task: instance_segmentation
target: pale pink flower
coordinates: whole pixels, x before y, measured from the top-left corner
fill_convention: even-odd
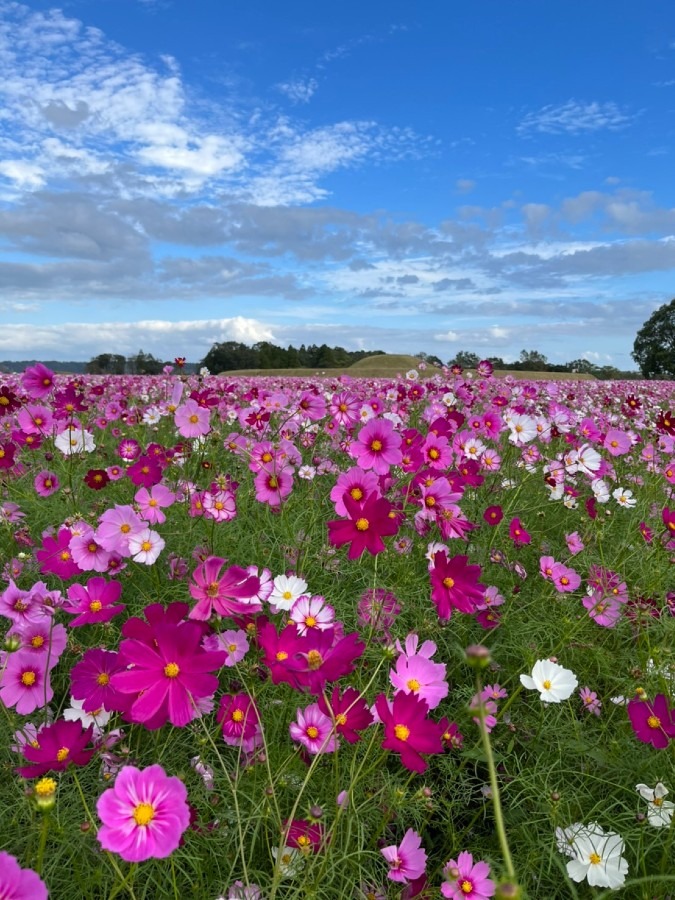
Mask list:
[[[129,541],[129,551],[135,562],[151,565],[156,561],[162,550],[165,546],[165,542],[158,533],[148,528],[146,528],[131,537]]]

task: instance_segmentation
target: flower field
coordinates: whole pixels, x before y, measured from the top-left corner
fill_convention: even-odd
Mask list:
[[[474,375],[445,369],[422,379],[416,369],[395,379],[230,378],[165,369],[163,376],[57,376],[41,364],[0,379],[0,898],[134,898],[285,900],[289,898],[585,898],[610,896],[664,900],[675,893],[675,382],[542,382],[495,378],[487,362]]]

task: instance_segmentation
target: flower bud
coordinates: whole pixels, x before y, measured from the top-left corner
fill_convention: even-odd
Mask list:
[[[465,658],[468,665],[472,668],[479,670],[487,668],[490,663],[490,652],[488,648],[482,645],[470,645],[465,650]]]
[[[497,886],[497,889],[495,895],[495,900],[519,900],[521,893],[520,887],[515,882],[503,882]]]
[[[14,634],[10,635],[6,635],[4,642],[4,649],[8,652],[14,652],[18,650],[21,646],[21,639],[19,635]]]

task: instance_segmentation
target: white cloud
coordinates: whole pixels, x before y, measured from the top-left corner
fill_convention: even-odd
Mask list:
[[[552,134],[567,133],[574,134],[597,131],[605,129],[616,130],[626,127],[631,123],[633,117],[613,102],[586,102],[571,100],[559,105],[548,105],[538,111],[527,114],[518,126],[518,133],[525,134],[533,131]]]
[[[448,332],[434,334],[434,339],[438,341],[444,342],[448,342],[452,343],[460,340],[460,336],[457,332],[450,330],[446,331]]]
[[[282,83],[276,84],[277,89],[284,94],[295,104],[307,104],[320,86],[316,78],[308,78],[306,79],[297,79]]]
[[[41,187],[45,182],[45,173],[42,167],[36,164],[25,161],[8,159],[0,162],[0,176],[3,176],[13,182],[16,187],[31,190]]]

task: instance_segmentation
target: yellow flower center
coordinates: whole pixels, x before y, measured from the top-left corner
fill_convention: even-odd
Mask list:
[[[302,835],[297,838],[297,842],[298,846],[302,849],[308,849],[311,845],[311,841],[308,836]]]
[[[229,652],[234,653],[237,649],[237,645],[234,643],[230,643],[228,646],[228,648]]]
[[[436,498],[432,496],[427,496],[425,499],[425,504],[427,507],[431,507],[435,506],[436,502]]]
[[[403,724],[397,724],[394,729],[394,731],[396,738],[404,742],[408,740],[410,733],[410,729]]]
[[[282,661],[286,660],[288,657],[288,653],[284,651],[278,651],[276,654],[276,660],[281,662]]]
[[[307,736],[311,739],[314,740],[318,737],[319,733],[318,728],[311,725],[307,727],[306,732]]]
[[[461,891],[466,894],[470,894],[473,890],[473,886],[472,882],[466,879],[461,882],[460,887]]]
[[[96,683],[101,686],[105,686],[110,682],[110,677],[107,673],[103,672],[96,677]]]
[[[589,862],[594,865],[595,865],[599,864],[602,860],[602,859],[597,853],[593,852],[589,855]]]
[[[102,603],[98,600],[93,600],[89,605],[90,611],[96,613],[102,609]]]
[[[375,452],[379,452],[382,448],[382,443],[380,440],[376,439],[371,442],[370,449]]]
[[[661,797],[655,797],[652,802],[654,806],[661,807],[663,804],[663,798]]]
[[[318,669],[323,663],[323,659],[321,655],[318,651],[313,649],[308,652],[307,658],[309,669],[314,671]]]
[[[542,685],[545,690],[550,690],[551,686],[551,681],[547,679],[542,682]]]
[[[283,592],[282,597],[285,601],[287,601],[291,600],[293,596],[291,591],[285,590],[287,591]]]
[[[176,663],[170,662],[164,668],[164,674],[169,678],[174,678],[178,676],[180,672],[180,668]]]
[[[57,762],[64,762],[68,757],[70,752],[69,748],[64,746],[64,747],[60,748],[56,755]]]
[[[235,709],[231,716],[232,721],[237,722],[241,722],[244,718],[244,712],[240,709]]]
[[[369,521],[363,517],[356,520],[355,525],[356,529],[361,532],[368,530],[369,526]]]
[[[657,729],[661,726],[661,722],[659,718],[655,715],[651,715],[647,720],[647,724],[649,728],[653,729]]]
[[[411,679],[407,681],[407,686],[410,691],[414,693],[420,690],[420,682],[416,679]]]
[[[339,713],[335,718],[336,724],[343,726],[346,724],[347,720],[347,716],[343,713]]]
[[[350,496],[356,501],[360,501],[363,497],[363,492],[360,487],[355,487],[350,490]]]
[[[140,803],[133,809],[133,818],[138,826],[146,826],[155,818],[155,809],[150,803]]]
[[[317,622],[316,618],[313,616],[309,615],[305,618],[304,622],[306,626],[310,628],[316,626]]]
[[[145,552],[148,552],[152,550],[152,544],[151,542],[146,540],[141,543],[141,550]]]
[[[271,461],[272,461],[273,457],[272,456],[269,452],[264,452],[261,458],[263,462],[267,463]]]
[[[36,794],[41,797],[45,797],[53,795],[55,793],[57,786],[57,782],[51,778],[46,777],[41,779],[35,784],[34,789]]]
[[[44,643],[44,637],[40,635],[35,635],[30,642],[31,646],[36,649],[40,648]]]
[[[25,671],[21,676],[21,681],[24,686],[30,687],[35,683],[36,679],[36,675],[34,671]]]
[[[199,419],[199,418],[196,414],[192,414],[189,418],[189,423],[194,424],[198,423]]]
[[[440,457],[440,453],[437,449],[432,447],[429,451],[428,455],[431,459],[436,460]]]
[[[443,583],[444,587],[448,589],[452,589],[455,584],[455,580],[448,576],[447,577],[443,579]]]

